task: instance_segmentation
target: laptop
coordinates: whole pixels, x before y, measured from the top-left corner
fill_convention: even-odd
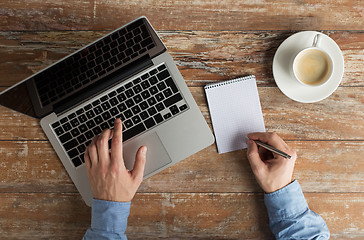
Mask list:
[[[140,17],[68,56],[1,93],[0,104],[10,108],[40,119],[41,126],[76,187],[87,205],[91,205],[93,196],[89,183],[83,156],[85,150],[93,138],[107,128],[113,128],[115,118],[121,118],[123,125],[123,142],[125,167],[130,170],[133,168],[136,152],[141,145],[146,145],[148,149],[144,177],[147,178],[205,148],[214,142],[213,135],[175,64],[171,56],[166,52],[166,48],[146,17]]]

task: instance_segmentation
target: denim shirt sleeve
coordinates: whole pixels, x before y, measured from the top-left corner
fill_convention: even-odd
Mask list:
[[[272,193],[266,194],[264,196],[264,201],[268,212],[270,228],[277,239],[329,239],[330,233],[324,220],[317,214],[309,209],[308,205],[305,199],[299,183],[296,180],[285,187]]]
[[[127,239],[125,233],[127,226],[127,220],[130,212],[130,208],[131,202],[118,202],[108,201],[93,199],[92,205],[92,209],[91,226],[87,231],[83,239],[123,239]]]

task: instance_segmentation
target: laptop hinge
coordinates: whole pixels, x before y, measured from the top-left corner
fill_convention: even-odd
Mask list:
[[[110,88],[121,82],[153,65],[153,63],[148,54],[144,55],[126,66],[123,67],[100,79],[96,82],[79,91],[67,98],[57,103],[53,106],[54,111],[58,116],[65,112],[70,108],[74,107],[88,100],[101,92]]]

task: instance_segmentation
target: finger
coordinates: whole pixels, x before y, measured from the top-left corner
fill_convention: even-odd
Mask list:
[[[247,156],[252,169],[254,173],[255,173],[261,169],[265,168],[265,164],[264,163],[261,159],[258,152],[258,148],[255,142],[251,140],[248,140],[247,143],[248,147],[247,152]]]
[[[285,151],[284,150],[290,147],[275,133],[263,132],[256,132],[254,133],[250,133],[248,134],[248,138],[252,140],[258,140],[264,143],[266,143],[272,146],[277,148],[277,149]]]
[[[84,153],[84,158],[85,164],[87,169],[91,169],[92,166],[90,158],[88,154],[88,149],[87,147]]]
[[[98,138],[98,136],[95,136],[92,140],[92,141],[88,147],[87,148],[87,149],[91,164],[91,166],[95,166],[97,165],[99,160],[98,157],[97,147],[96,146],[96,142]]]
[[[108,144],[108,140],[110,139],[111,131],[110,129],[105,129],[99,136],[96,143],[98,152],[99,160],[102,164],[107,164],[110,162],[110,158]]]
[[[123,148],[122,143],[123,145],[122,136],[122,124],[120,119],[118,117],[116,120],[115,118],[114,124],[113,137],[111,141],[111,161],[112,161],[117,164],[118,164],[122,161],[119,160],[123,159]],[[121,166],[124,166],[124,163],[122,163]]]
[[[136,179],[140,180],[140,183],[143,179],[144,171],[145,168],[146,158],[147,147],[145,146],[141,146],[137,152],[136,156],[133,170],[131,172],[133,177]]]

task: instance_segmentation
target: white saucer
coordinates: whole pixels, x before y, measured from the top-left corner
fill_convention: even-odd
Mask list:
[[[275,54],[273,61],[273,75],[276,83],[279,88],[285,95],[293,100],[304,103],[311,103],[323,100],[332,94],[339,85],[342,79],[344,71],[344,59],[341,50],[334,40],[328,36],[319,32],[313,31],[304,31],[295,34],[289,37],[280,45]],[[312,46],[313,41],[315,34],[321,34],[322,36],[319,45],[319,47],[326,51],[331,57],[334,63],[334,71],[332,76],[324,85],[315,87],[305,86],[293,78],[292,77],[289,70],[290,61],[297,53],[305,48]]]

